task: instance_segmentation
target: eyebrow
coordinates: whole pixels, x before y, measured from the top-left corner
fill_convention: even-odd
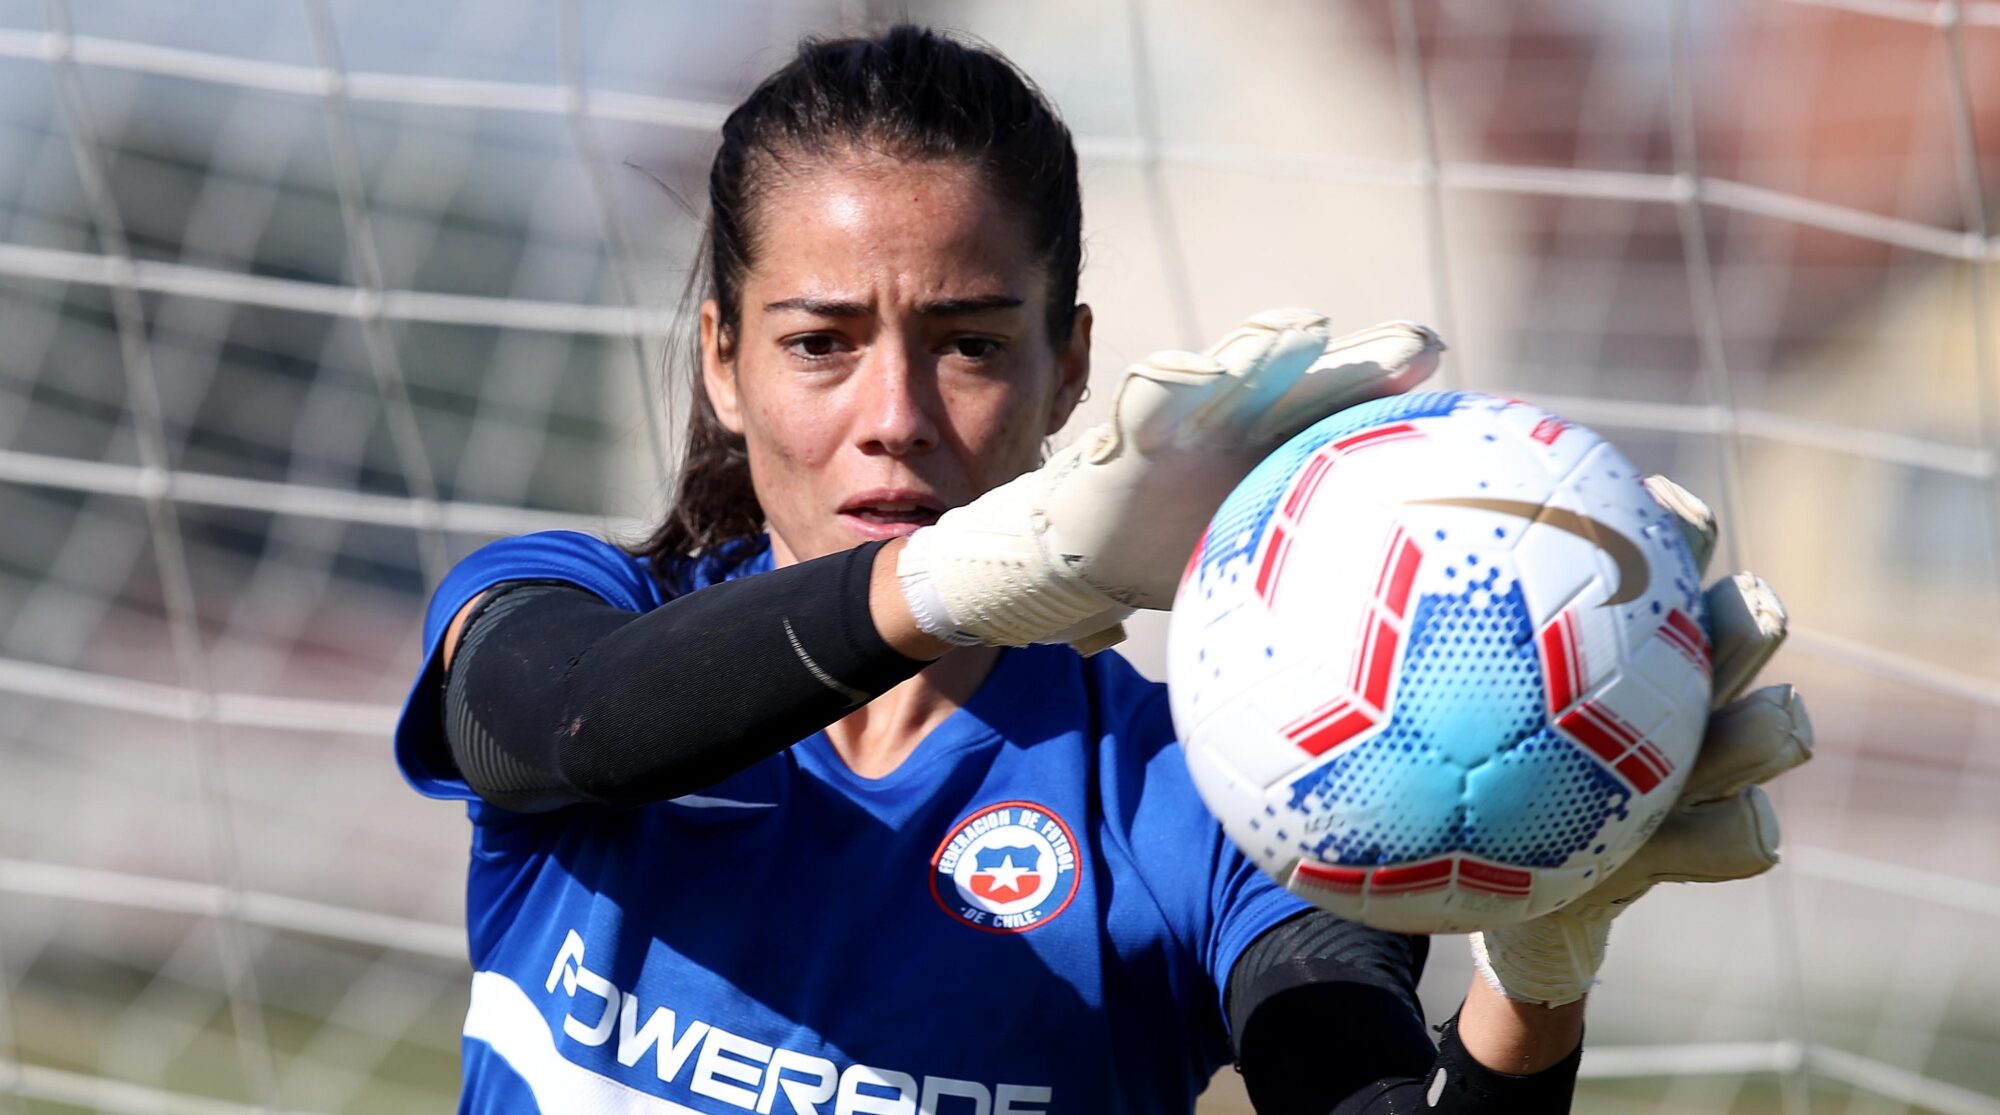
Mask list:
[[[1023,305],[1023,299],[1010,295],[994,294],[928,301],[919,304],[914,311],[920,316],[935,317],[963,316],[1001,309],[1015,308]],[[805,296],[774,301],[764,306],[765,312],[800,311],[824,317],[847,318],[865,316],[872,312],[868,306],[859,302]]]

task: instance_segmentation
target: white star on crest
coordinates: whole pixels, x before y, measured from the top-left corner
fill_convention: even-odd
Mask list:
[[[1015,866],[1010,852],[1004,857],[1001,865],[988,869],[982,873],[990,876],[995,880],[993,889],[997,891],[1002,889],[1020,892],[1019,879],[1021,875],[1034,873],[1034,869]]]

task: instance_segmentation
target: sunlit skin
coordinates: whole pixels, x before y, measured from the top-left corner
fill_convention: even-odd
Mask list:
[[[743,281],[739,326],[725,331],[713,300],[701,308],[704,384],[720,422],[744,438],[778,566],[834,553],[873,539],[895,539],[1039,464],[1042,442],[1065,423],[1087,380],[1091,315],[1085,307],[1059,346],[1047,335],[1047,274],[1031,249],[1026,219],[993,195],[970,166],[854,153],[781,175],[757,206],[753,235],[759,249]],[[975,648],[958,651],[827,729],[836,750],[855,772],[876,778],[894,769],[987,676],[998,651]],[[935,659],[946,647],[916,630],[893,580],[894,552],[876,560],[875,616],[886,638],[905,653]]]
[[[761,250],[742,282],[740,327],[723,338],[713,301],[702,307],[705,384],[721,422],[746,438],[753,478],[780,565],[832,553],[871,539],[901,535],[1038,464],[1041,444],[1067,420],[1087,374],[1088,314],[1060,351],[1046,334],[1047,279],[1028,242],[1026,221],[991,195],[974,169],[953,163],[896,161],[858,154],[781,178],[755,210],[755,241]]]

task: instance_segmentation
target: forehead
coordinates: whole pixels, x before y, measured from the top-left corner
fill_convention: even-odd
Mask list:
[[[976,169],[961,163],[895,159],[878,155],[843,155],[798,166],[782,175],[758,208],[758,250],[747,283],[792,294],[826,293],[865,294],[861,287],[911,296],[970,293],[969,286],[986,286],[1025,298],[1041,276],[1029,240],[1028,221],[987,187]]]

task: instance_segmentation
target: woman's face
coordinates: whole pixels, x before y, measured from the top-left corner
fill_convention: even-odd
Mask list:
[[[858,155],[792,173],[762,200],[755,230],[757,254],[742,284],[740,326],[725,338],[712,300],[701,309],[705,388],[721,422],[746,439],[754,487],[771,527],[775,559],[782,565],[847,549],[865,541],[903,535],[1038,464],[1040,443],[1064,423],[1087,381],[1090,316],[1083,308],[1071,335],[1052,345],[1046,326],[1047,279],[1028,242],[1026,222],[990,193],[969,166]]]

